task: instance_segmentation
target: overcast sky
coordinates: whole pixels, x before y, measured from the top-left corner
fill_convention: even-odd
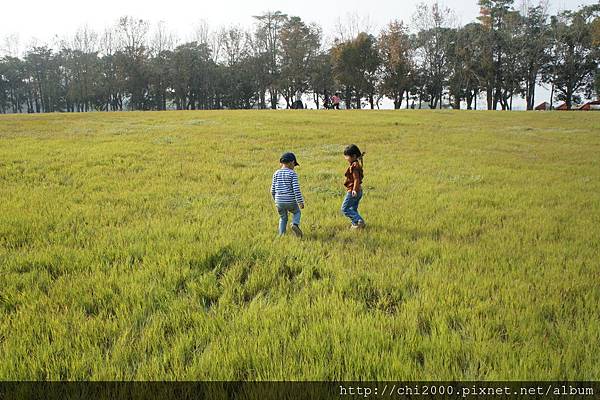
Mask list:
[[[339,18],[344,19],[350,13],[368,18],[377,32],[382,25],[395,18],[409,21],[419,0],[297,0],[293,1],[271,0],[215,0],[211,1],[195,0],[158,1],[154,0],[106,0],[98,1],[64,0],[42,0],[16,1],[2,0],[0,7],[0,49],[6,36],[18,34],[20,47],[27,47],[33,37],[43,43],[53,44],[54,37],[64,37],[73,33],[84,24],[96,30],[101,30],[123,15],[130,15],[156,22],[162,20],[184,40],[189,39],[200,20],[206,20],[213,29],[222,25],[238,24],[249,26],[253,23],[252,16],[268,10],[278,10],[291,15],[297,15],[309,22],[316,22],[323,26],[326,33],[332,34]],[[464,24],[474,20],[478,13],[477,0],[444,0],[440,2],[453,9],[460,23]],[[583,4],[593,4],[599,0],[550,0],[552,12],[558,9],[573,9]],[[522,0],[516,0],[514,4],[520,4]],[[529,0],[531,4],[539,0]]]

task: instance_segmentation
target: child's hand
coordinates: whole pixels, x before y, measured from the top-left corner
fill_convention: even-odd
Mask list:
[[[305,205],[303,204],[301,204],[299,205],[300,209],[304,209],[305,207]]]
[[[357,192],[353,190],[351,193],[352,197],[356,197],[357,196]]]

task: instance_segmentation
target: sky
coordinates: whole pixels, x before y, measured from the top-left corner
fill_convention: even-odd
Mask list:
[[[422,0],[294,0],[214,0],[210,1],[196,0],[159,1],[155,0],[103,0],[99,2],[75,0],[31,0],[26,2],[12,1],[2,1],[0,8],[0,50],[6,37],[13,35],[17,35],[20,48],[25,48],[34,43],[54,44],[55,38],[66,38],[84,25],[99,31],[112,24],[121,16],[128,15],[148,20],[154,23],[162,21],[183,40],[190,39],[196,27],[203,19],[213,29],[234,24],[251,26],[253,22],[252,16],[270,10],[279,10],[290,15],[296,15],[308,22],[315,22],[323,26],[325,34],[332,35],[339,20],[345,20],[348,15],[356,15],[365,21],[369,21],[374,33],[392,19],[401,19],[409,22],[416,6]],[[454,10],[459,23],[465,24],[474,20],[478,14],[477,0],[440,0],[441,3]],[[584,4],[593,4],[599,0],[550,0],[551,12],[560,9],[573,9]],[[539,0],[516,0],[515,5],[524,1],[535,3]]]

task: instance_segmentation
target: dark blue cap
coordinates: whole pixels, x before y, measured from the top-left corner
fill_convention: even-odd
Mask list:
[[[285,153],[281,156],[280,161],[282,163],[287,163],[294,162],[296,166],[300,166],[299,165],[294,154],[295,153],[287,152],[289,153]]]

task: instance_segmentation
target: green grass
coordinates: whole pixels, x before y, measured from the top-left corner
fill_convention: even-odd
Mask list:
[[[237,112],[233,111],[0,116],[0,379],[145,380],[247,379],[251,380],[410,379],[600,379],[600,113],[384,112]],[[277,237],[277,215],[269,195],[270,181],[282,151],[295,151],[301,165],[298,171],[307,206],[301,219],[306,238]],[[369,227],[363,232],[350,231],[339,209],[343,197],[344,145],[353,142],[365,150],[365,194],[360,209]]]

